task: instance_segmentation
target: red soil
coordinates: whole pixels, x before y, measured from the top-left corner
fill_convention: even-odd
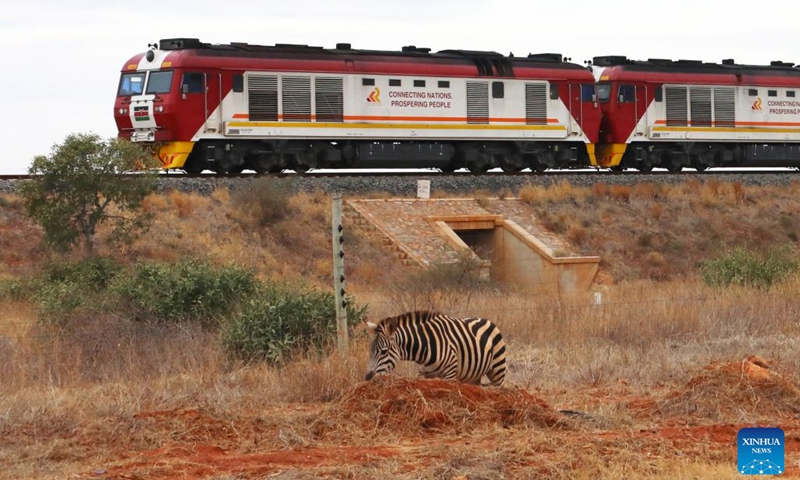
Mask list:
[[[238,418],[227,418],[197,409],[143,412],[132,418],[125,435],[107,438],[108,460],[101,469],[86,470],[74,478],[143,479],[265,478],[283,472],[306,473],[298,478],[358,478],[364,475],[378,475],[385,469],[413,478],[417,473],[459,479],[458,468],[447,469],[455,457],[468,466],[472,455],[501,450],[507,455],[501,462],[505,478],[525,478],[531,475],[549,476],[575,466],[575,459],[590,456],[612,464],[635,455],[648,459],[693,458],[735,467],[737,430],[754,424],[739,421],[737,406],[749,410],[752,401],[764,408],[763,417],[786,431],[787,477],[800,477],[800,438],[799,389],[758,358],[741,362],[709,365],[677,390],[664,392],[657,398],[639,394],[603,394],[596,405],[615,404],[617,411],[629,412],[635,424],[608,422],[588,412],[585,417],[567,416],[551,408],[546,402],[522,389],[481,387],[445,381],[385,377],[357,384],[338,401],[331,404],[280,407],[268,412],[237,412]],[[587,398],[599,397],[591,392],[574,392]],[[86,432],[85,444],[99,435]],[[483,468],[479,460],[474,468]]]

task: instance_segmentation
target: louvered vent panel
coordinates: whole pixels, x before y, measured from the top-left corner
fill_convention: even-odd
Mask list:
[[[713,89],[714,97],[714,116],[715,120],[714,125],[717,127],[735,127],[735,89],[732,87],[718,87]]]
[[[525,83],[525,89],[526,101],[525,105],[526,109],[526,124],[531,125],[545,125],[547,122],[547,89],[546,84],[532,83]]]
[[[342,78],[330,77],[315,77],[315,84],[316,122],[343,122],[343,82]]]
[[[278,121],[278,115],[277,76],[248,75],[248,105],[249,119],[253,121]]]
[[[311,78],[307,76],[284,76],[282,79],[282,112],[284,121],[311,121]]]
[[[690,92],[691,124],[694,127],[710,127],[712,124],[711,87],[691,87]]]
[[[686,87],[665,87],[666,111],[666,122],[667,126],[687,126],[687,91]]]
[[[488,82],[467,82],[467,124],[489,124],[488,90]]]

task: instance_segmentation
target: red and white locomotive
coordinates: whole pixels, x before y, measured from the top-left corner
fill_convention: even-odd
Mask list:
[[[164,168],[197,172],[208,169],[223,173],[252,169],[258,172],[276,172],[285,169],[304,171],[310,168],[430,167],[451,170],[464,167],[476,172],[498,167],[508,171],[595,165],[594,146],[597,141],[601,116],[592,72],[555,54],[537,54],[524,57],[504,56],[494,52],[448,50],[432,53],[427,49],[406,46],[399,52],[357,50],[340,43],[333,49],[295,45],[260,46],[241,43],[210,45],[191,38],[165,39],[124,64],[114,108],[120,137],[152,144]]]
[[[720,64],[696,61],[651,59],[646,61],[633,61],[621,56],[594,57],[592,68],[597,79],[598,97],[603,114],[596,153],[599,166],[615,168],[633,167],[646,172],[657,166],[678,172],[684,167],[692,167],[700,171],[713,167],[747,167],[800,166],[800,69],[789,63],[773,62],[768,66],[737,65],[733,60],[725,60]]]

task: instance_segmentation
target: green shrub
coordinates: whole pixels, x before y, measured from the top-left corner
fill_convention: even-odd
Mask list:
[[[700,268],[704,281],[711,286],[725,286],[734,285],[751,286],[761,288],[768,288],[797,270],[798,264],[790,255],[790,249],[783,247],[772,249],[763,255],[759,255],[755,252],[745,247],[738,247],[717,258],[702,263]]]
[[[24,279],[14,278],[9,278],[0,280],[0,300],[5,301],[25,301],[30,299],[32,294],[31,282]]]
[[[98,292],[106,289],[116,275],[121,271],[121,267],[108,258],[95,257],[91,257],[86,259],[75,262],[54,262],[50,263],[44,268],[42,281],[47,284],[55,284],[75,282],[86,286],[86,287]]]
[[[314,290],[307,287],[284,284],[269,284],[262,287],[257,295],[243,305],[242,310],[224,325],[222,335],[224,345],[231,358],[249,361],[256,360],[263,360],[276,365],[281,365],[287,362],[292,353],[315,351],[320,352],[336,337],[335,299],[333,293]],[[354,325],[365,318],[367,308],[358,306],[348,298],[347,316],[349,325]]]
[[[122,269],[110,259],[96,257],[74,262],[51,262],[45,266],[41,275],[37,278],[25,281],[22,283],[36,303],[40,322],[54,324],[64,324],[75,318],[89,316],[106,310],[111,300],[106,294],[107,287]]]
[[[132,271],[121,276],[113,287],[113,291],[131,311],[136,319],[163,321],[178,321],[185,320],[196,321],[208,325],[231,313],[241,302],[253,296],[257,283],[253,272],[236,266],[216,267],[204,261],[196,260],[184,260],[174,264],[154,263],[143,263],[136,266]]]

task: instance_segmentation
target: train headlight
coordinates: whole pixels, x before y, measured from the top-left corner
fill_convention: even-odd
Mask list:
[[[163,105],[159,105],[154,107],[155,112],[159,113],[163,112],[164,108]]]
[[[127,114],[127,109],[125,108],[119,108],[118,110],[118,114],[120,115],[124,115]]]

